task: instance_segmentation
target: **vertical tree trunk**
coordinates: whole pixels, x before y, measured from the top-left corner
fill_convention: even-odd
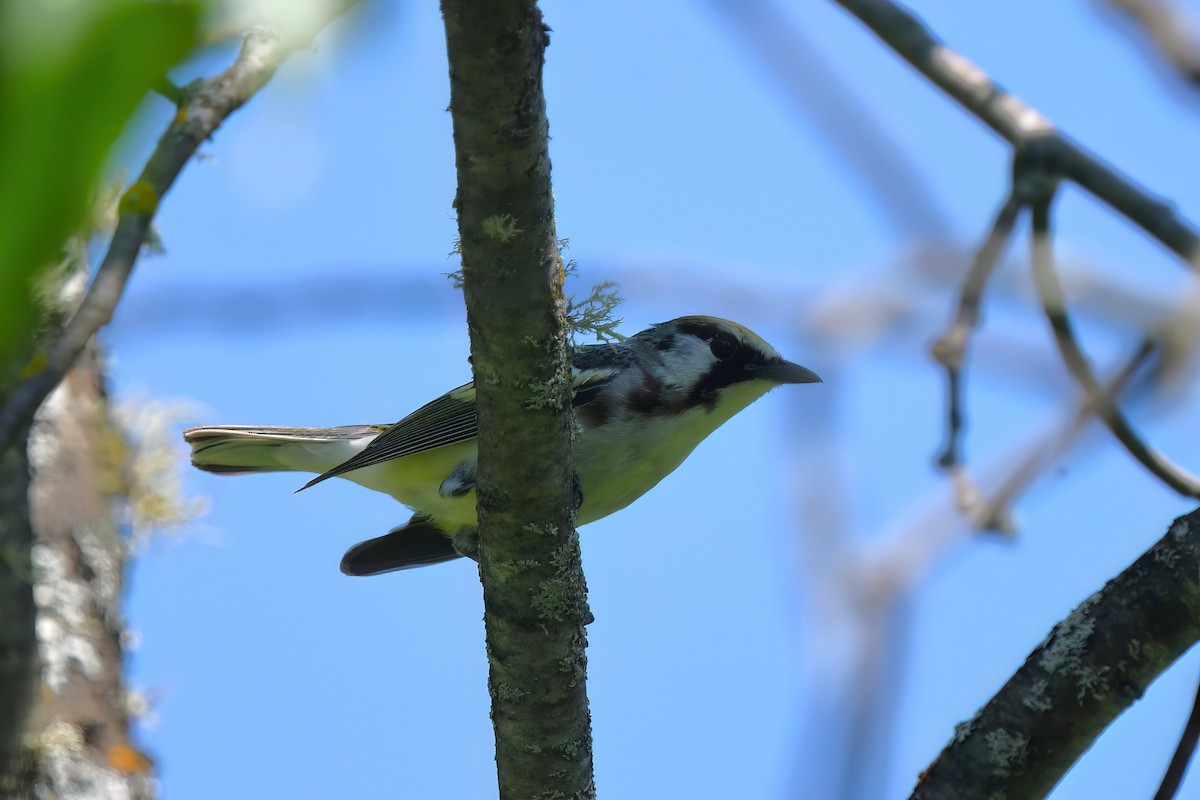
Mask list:
[[[27,499],[32,521],[31,573],[25,575],[25,586],[32,605],[36,601],[37,680],[30,680],[25,700],[34,699],[24,730],[24,746],[0,793],[4,798],[94,798],[98,800],[152,798],[151,763],[130,741],[129,696],[123,679],[123,619],[120,611],[127,554],[115,507],[123,491],[124,439],[111,417],[100,357],[93,343],[39,410],[29,437],[30,482]]]
[[[480,533],[480,575],[483,586],[500,796],[506,800],[538,798],[574,800],[594,797],[589,708],[586,695],[586,590],[572,513],[576,500],[571,461],[571,377],[565,330],[562,265],[555,231],[542,70],[548,31],[533,0],[443,0],[451,83],[451,101],[458,179],[457,199],[464,288],[478,402],[479,456],[477,487]]]

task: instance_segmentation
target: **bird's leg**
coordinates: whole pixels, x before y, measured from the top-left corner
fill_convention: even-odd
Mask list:
[[[468,530],[466,531],[461,531],[453,536],[451,541],[454,548],[458,554],[469,558],[477,562],[479,561],[479,536],[477,530]]]
[[[584,501],[584,497],[578,472],[573,472],[572,477],[572,481],[575,498],[575,504],[574,509],[577,513]]]
[[[476,466],[474,458],[460,464],[439,486],[439,493],[442,498],[462,497],[475,488]]]

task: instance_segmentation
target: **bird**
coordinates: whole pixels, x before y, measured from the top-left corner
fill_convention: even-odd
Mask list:
[[[575,346],[572,351],[572,408],[577,429],[573,444],[577,526],[592,522],[628,506],[676,469],[707,436],[776,386],[821,382],[815,372],[783,358],[770,344],[741,324],[712,316],[686,316],[658,324],[620,341]],[[183,431],[195,467],[211,473],[230,475],[285,471],[317,473],[301,490],[338,476],[388,495],[414,510],[413,518],[384,535],[354,545],[343,555],[341,572],[361,577],[444,562],[466,555],[477,559],[477,519],[474,487],[477,456],[476,394],[473,382],[453,389],[391,425],[355,425],[327,428],[238,426],[198,426]]]

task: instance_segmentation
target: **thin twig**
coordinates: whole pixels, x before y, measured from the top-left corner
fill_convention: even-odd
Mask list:
[[[1058,166],[1058,172],[1127,218],[1191,265],[1200,264],[1200,235],[1189,221],[1179,215],[1171,205],[1138,186],[1096,156],[1057,131],[1042,114],[996,84],[979,68],[931,34],[920,19],[890,0],[835,0],[838,4],[857,17],[895,52],[979,119],[1016,147],[1021,148],[1033,139],[1041,140],[1040,145]]]
[[[1200,686],[1198,686],[1195,701],[1184,730],[1164,777],[1155,795],[1153,800],[1171,800],[1177,793],[1200,738]]]
[[[225,72],[212,78],[195,82],[183,90],[188,98],[166,130],[138,179],[127,189],[121,199],[119,220],[107,251],[79,307],[56,340],[47,349],[44,369],[18,385],[0,411],[0,451],[12,446],[17,433],[68,371],[91,337],[111,319],[140,252],[148,237],[158,204],[201,144],[209,139],[221,124],[270,79],[283,60],[298,48],[310,46],[313,38],[338,14],[353,3],[345,2],[333,6],[331,13],[309,35],[289,38],[284,43],[274,31],[261,27],[252,29],[245,37],[239,56]]]
[[[948,415],[945,447],[937,460],[942,469],[950,469],[960,463],[960,440],[964,425],[962,394],[962,367],[970,337],[978,324],[982,299],[988,283],[1009,241],[1022,204],[1015,194],[1010,194],[999,211],[986,240],[976,253],[973,263],[961,286],[957,314],[951,325],[932,345],[931,351],[936,361],[945,367],[947,378],[947,403]]]
[[[1130,424],[1113,398],[1106,395],[1099,383],[1085,354],[1080,346],[1067,310],[1064,294],[1054,266],[1050,208],[1053,200],[1053,188],[1031,203],[1032,219],[1032,260],[1035,286],[1062,358],[1069,371],[1081,386],[1092,404],[1094,412],[1105,424],[1130,455],[1155,476],[1180,494],[1200,498],[1200,481],[1168,460],[1149,445]]]

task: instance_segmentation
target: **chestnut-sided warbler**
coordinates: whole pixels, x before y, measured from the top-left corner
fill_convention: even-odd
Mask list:
[[[659,324],[617,343],[579,346],[572,354],[573,409],[578,428],[572,449],[578,495],[577,524],[585,524],[624,508],[676,469],[700,442],[737,413],[777,385],[821,381],[814,372],[784,359],[766,341],[737,323],[713,317],[689,316]],[[435,563],[474,554],[468,544],[477,525],[474,485],[477,453],[476,394],[471,382],[430,402],[393,425],[363,425],[326,428],[207,426],[188,429],[183,435],[192,448],[192,464],[203,470],[224,475],[294,470],[319,474],[302,489],[336,475],[389,495],[416,511],[408,523],[347,550],[340,567],[348,575],[367,575]]]

